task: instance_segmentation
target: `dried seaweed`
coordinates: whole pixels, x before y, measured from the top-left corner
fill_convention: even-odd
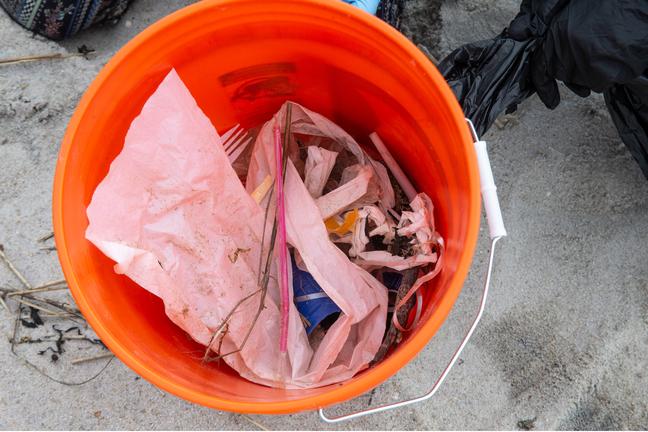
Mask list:
[[[30,309],[30,319],[20,318],[20,321],[23,326],[27,328],[36,328],[43,325],[44,323],[40,315],[38,310],[32,307]]]
[[[39,355],[43,355],[49,352],[60,355],[65,352],[64,345],[67,340],[77,340],[86,341],[94,345],[100,345],[105,348],[105,345],[98,339],[89,338],[82,333],[79,327],[75,326],[63,330],[56,327],[56,325],[52,325],[52,330],[56,333],[56,337],[53,341],[40,339],[44,342],[54,342],[54,346],[48,347],[38,352]],[[68,334],[76,331],[75,337],[72,338],[68,337]]]
[[[85,325],[85,320],[77,309],[66,303],[40,296],[50,292],[66,289],[65,280],[56,280],[34,287],[11,261],[4,251],[4,247],[0,246],[0,258],[26,289],[20,290],[5,288],[0,288],[0,297],[8,312],[12,312],[7,303],[10,299],[17,303],[12,336],[9,341],[11,345],[11,352],[26,365],[53,382],[68,386],[76,386],[85,384],[96,378],[106,369],[113,359],[109,359],[98,372],[89,378],[78,382],[60,380],[53,377],[29,360],[16,352],[16,347],[25,344],[51,344],[36,353],[42,356],[48,354],[52,363],[58,362],[65,351],[64,345],[68,341],[78,341],[85,342],[105,348],[102,342],[98,339],[85,336],[78,325],[71,326],[63,329],[52,324],[51,329],[53,333],[46,334],[36,338],[25,336],[20,337],[19,330],[21,328],[33,330],[44,327],[49,319],[61,320]],[[49,240],[52,236],[48,234],[37,241],[42,242]]]

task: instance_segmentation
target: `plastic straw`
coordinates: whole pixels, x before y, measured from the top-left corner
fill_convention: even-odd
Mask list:
[[[389,151],[379,136],[375,132],[370,135],[370,138],[376,148],[380,154],[383,160],[394,176],[410,202],[411,203],[417,194],[416,190]]]
[[[287,350],[289,308],[288,266],[287,255],[286,224],[285,217],[285,210],[283,176],[283,153],[280,126],[275,122],[274,129],[275,159],[276,163],[275,184],[277,195],[277,211],[279,248],[280,274],[281,310],[280,351],[284,354]]]

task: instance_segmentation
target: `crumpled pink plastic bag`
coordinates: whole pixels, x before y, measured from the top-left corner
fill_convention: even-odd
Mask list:
[[[266,256],[268,250],[260,251],[265,211],[251,198],[229,163],[217,133],[175,71],[171,71],[148,101],[129,129],[122,152],[114,160],[107,176],[97,187],[87,211],[89,222],[86,237],[115,262],[115,271],[124,274],[163,300],[168,317],[203,346],[212,343],[215,331],[241,299],[258,291],[258,266],[260,255]],[[243,349],[222,359],[250,381],[275,387],[300,388],[323,386],[346,380],[367,366],[379,348],[385,329],[387,296],[385,288],[368,273],[351,262],[330,240],[317,206],[293,165],[288,164],[285,191],[288,240],[298,251],[311,274],[343,311],[314,353],[298,313],[291,301],[287,355],[279,351],[280,317],[276,265],[273,261],[265,306]],[[240,347],[259,305],[260,297],[257,293],[243,303],[232,316],[218,343],[223,354],[235,351]],[[272,148],[271,139],[266,143],[262,132],[255,145],[255,154]],[[272,162],[272,153],[267,153],[267,160]]]
[[[396,227],[376,206],[366,206],[360,209],[359,216],[350,239],[351,243],[349,255],[355,258],[353,262],[366,269],[387,267],[400,271],[415,267],[436,263],[439,259],[439,254],[432,249],[434,244],[442,251],[443,239],[434,229],[433,205],[431,200],[424,192],[416,195],[410,205],[413,211],[403,211]],[[394,235],[394,227],[399,235],[405,237],[415,237],[408,243],[414,253],[406,258],[383,250],[375,251],[366,251],[365,249],[370,240],[368,236],[379,235],[384,235],[386,240],[391,241]],[[372,221],[376,226],[367,236],[365,232],[368,219]],[[414,286],[419,286],[423,283],[417,282]]]

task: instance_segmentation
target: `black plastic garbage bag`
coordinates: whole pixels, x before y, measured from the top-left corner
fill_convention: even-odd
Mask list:
[[[623,85],[617,84],[605,91],[604,95],[608,109],[622,139],[648,179],[648,76],[643,76],[631,83]]]
[[[479,135],[484,134],[501,113],[514,111],[518,104],[534,93],[534,89],[527,80],[530,73],[529,56],[536,45],[536,41],[517,41],[509,37],[506,31],[495,39],[481,41],[465,45],[453,52],[439,64],[439,68],[461,104],[466,116],[472,120]]]
[[[608,109],[623,140],[639,163],[644,173],[648,178],[648,75],[644,75],[648,70],[648,0],[523,0],[520,12],[503,33],[496,38],[463,46],[453,52],[441,62],[440,68],[462,105],[467,116],[473,120],[479,133],[484,133],[502,112],[514,110],[519,103],[536,92],[548,108],[554,109],[561,101],[556,80],[562,81],[576,94],[585,97],[592,91],[604,93]]]
[[[74,35],[79,31],[97,23],[117,18],[122,15],[133,0],[0,0],[0,6],[19,24],[27,29],[50,39],[59,40]]]

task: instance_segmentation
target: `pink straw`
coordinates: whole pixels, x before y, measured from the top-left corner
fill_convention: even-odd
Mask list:
[[[283,156],[280,126],[275,122],[274,128],[275,154],[276,166],[275,181],[277,197],[278,238],[279,242],[280,280],[281,306],[281,322],[280,345],[280,350],[283,354],[287,351],[287,347],[289,316],[289,294],[288,271],[287,250],[286,229],[283,176]]]

